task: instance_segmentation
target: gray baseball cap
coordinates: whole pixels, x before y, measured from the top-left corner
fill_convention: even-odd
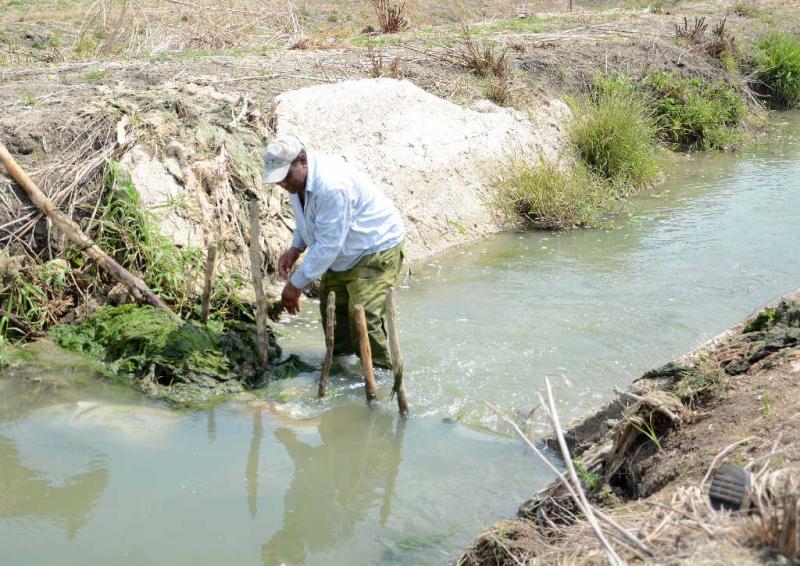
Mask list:
[[[303,149],[303,145],[296,137],[285,135],[277,138],[268,145],[264,151],[263,155],[264,169],[262,179],[264,183],[277,183],[282,181],[286,178],[291,164],[298,156]]]

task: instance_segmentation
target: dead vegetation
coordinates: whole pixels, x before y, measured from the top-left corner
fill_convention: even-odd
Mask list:
[[[384,33],[397,33],[407,29],[411,26],[406,15],[405,2],[401,2],[396,4],[388,0],[370,0],[372,6],[376,15],[380,29]]]
[[[798,541],[800,457],[797,447],[799,412],[793,396],[800,378],[800,353],[796,339],[800,336],[800,302],[795,298],[765,311],[741,332],[696,353],[691,364],[669,364],[642,377],[653,382],[652,389],[638,393],[618,391],[623,407],[613,427],[590,442],[567,449],[548,388],[548,399],[539,402],[555,433],[548,445],[558,448],[567,471],[555,470],[558,480],[521,507],[519,519],[500,523],[483,533],[459,560],[458,565],[644,563],[794,563],[800,556]],[[748,478],[748,495],[736,510],[717,508],[707,496],[715,472],[726,462],[735,462]],[[753,398],[767,383],[784,402],[771,408],[763,397]],[[512,420],[504,419],[534,453],[547,459]],[[579,457],[581,482],[574,480],[572,458]],[[761,344],[755,349],[744,344]]]
[[[373,78],[380,78],[386,76],[395,79],[402,79],[401,66],[401,61],[399,56],[394,57],[388,67],[385,64],[384,58],[382,53],[369,46],[368,49],[368,56],[370,63],[370,76]]]
[[[736,58],[737,49],[735,39],[726,26],[727,20],[723,19],[716,23],[711,30],[710,35],[708,31],[709,27],[705,17],[695,17],[691,26],[688,18],[684,17],[682,26],[674,23],[676,38],[686,41],[690,45],[704,52],[711,57],[720,61],[724,61],[728,58]]]

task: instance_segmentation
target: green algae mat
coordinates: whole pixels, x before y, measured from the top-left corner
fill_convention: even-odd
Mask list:
[[[273,362],[266,368],[260,367],[257,358],[256,325],[234,320],[218,326],[207,326],[191,321],[184,321],[165,311],[146,306],[123,305],[103,307],[80,324],[59,326],[51,330],[50,337],[63,348],[84,354],[102,363],[102,373],[130,379],[137,387],[150,394],[181,404],[203,404],[217,396],[265,386],[270,380],[288,377],[314,369],[293,356],[277,363],[282,353],[273,336],[270,341],[269,356]]]

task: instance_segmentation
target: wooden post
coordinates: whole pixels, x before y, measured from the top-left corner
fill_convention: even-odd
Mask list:
[[[258,346],[257,351],[259,363],[265,368],[268,364],[269,359],[268,348],[267,310],[266,297],[263,289],[261,268],[262,256],[260,244],[260,231],[261,231],[258,199],[252,199],[249,206],[250,216],[250,239],[249,254],[256,304],[256,310],[255,314],[256,320]]]
[[[398,407],[400,414],[404,416],[408,414],[408,406],[403,385],[403,375],[404,367],[399,344],[399,339],[397,331],[395,290],[392,286],[387,293],[386,311],[387,331],[392,364],[392,369],[394,376],[394,382],[392,394],[397,394]]]
[[[53,202],[46,196],[21,168],[8,151],[0,142],[0,161],[11,176],[21,187],[36,207],[73,243],[112,277],[124,285],[138,302],[145,302],[155,307],[171,312],[168,306],[148,288],[144,281],[132,274],[104,252],[85,235],[78,225],[57,208]]]
[[[213,288],[213,281],[216,262],[216,258],[218,249],[218,244],[215,239],[207,251],[207,259],[206,263],[204,285],[202,299],[201,322],[206,325],[209,314],[211,296]]]
[[[377,388],[375,380],[371,357],[371,350],[368,333],[365,313],[363,305],[358,304],[354,306],[355,320],[358,331],[358,335],[360,347],[360,354],[363,374],[365,382],[365,389],[367,404],[370,406],[377,404]]]
[[[335,316],[335,292],[331,291],[328,295],[327,301],[325,333],[326,351],[321,373],[318,391],[318,397],[321,398],[325,396],[330,369],[333,357],[334,334]]]

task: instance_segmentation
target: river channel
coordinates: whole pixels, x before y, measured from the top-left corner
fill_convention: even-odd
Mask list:
[[[0,563],[6,565],[51,564],[240,564],[445,564],[491,521],[513,515],[518,504],[551,479],[543,467],[503,430],[484,402],[489,401],[518,416],[533,408],[546,376],[553,381],[562,420],[567,420],[610,398],[614,386],[623,386],[644,371],[668,361],[752,313],[757,306],[799,285],[800,263],[800,116],[780,113],[764,138],[739,154],[676,156],[666,168],[667,181],[651,194],[634,199],[631,210],[600,230],[503,234],[412,267],[399,292],[399,323],[412,416],[404,422],[388,398],[390,376],[380,375],[380,409],[367,410],[356,363],[339,363],[326,400],[316,400],[316,374],[277,383],[249,399],[239,399],[203,411],[176,411],[146,399],[128,387],[96,379],[81,360],[42,343],[34,346],[25,364],[0,373]],[[323,346],[315,304],[309,300],[300,316],[281,321],[283,349],[319,365]]]

